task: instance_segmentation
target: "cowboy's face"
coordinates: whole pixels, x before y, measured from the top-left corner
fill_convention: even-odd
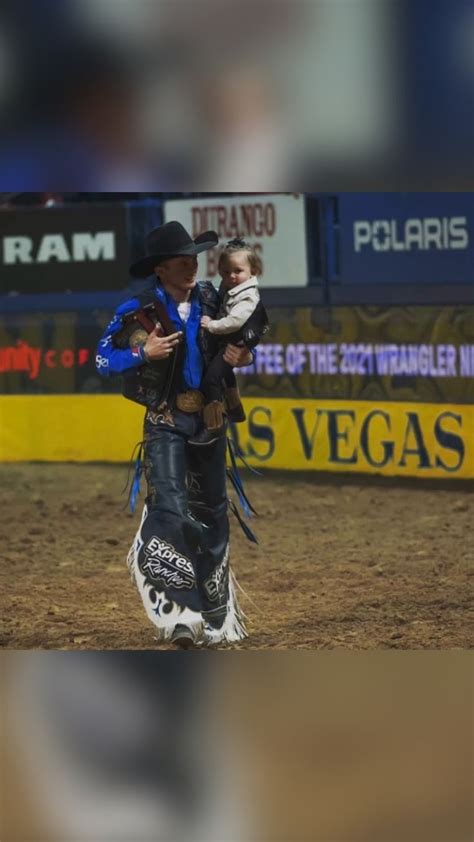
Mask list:
[[[167,259],[155,267],[155,272],[160,279],[163,285],[179,292],[186,292],[191,290],[196,285],[196,281],[198,266],[198,261],[197,256],[179,256]]]

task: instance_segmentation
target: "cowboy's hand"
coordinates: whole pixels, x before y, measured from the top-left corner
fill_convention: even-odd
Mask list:
[[[145,356],[148,361],[154,361],[168,358],[181,340],[182,336],[182,332],[177,332],[168,336],[161,335],[161,329],[158,325],[149,335],[144,348]]]
[[[201,319],[201,327],[208,329],[209,324],[211,320],[212,319],[208,316],[203,316]]]
[[[229,344],[226,347],[223,359],[233,367],[243,367],[251,364],[253,360],[253,357],[250,351],[245,347],[241,347]]]

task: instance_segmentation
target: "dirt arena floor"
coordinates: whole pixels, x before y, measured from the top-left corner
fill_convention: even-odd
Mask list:
[[[472,533],[474,494],[463,483],[453,488],[389,482],[382,479],[267,475],[245,480],[249,495],[260,516],[252,522],[260,540],[259,547],[249,544],[232,518],[231,560],[239,582],[247,594],[241,600],[248,619],[249,639],[234,649],[367,649],[464,648],[472,646],[473,615],[470,611],[474,566],[474,543]],[[125,558],[140,517],[126,512],[121,494],[127,472],[123,465],[15,464],[0,467],[0,480],[2,564],[0,570],[3,608],[0,624],[0,646],[12,649],[159,649],[139,597],[130,580]]]

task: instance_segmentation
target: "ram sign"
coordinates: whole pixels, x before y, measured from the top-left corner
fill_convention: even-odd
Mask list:
[[[99,291],[118,289],[126,285],[128,277],[128,251],[125,208],[117,206],[95,206],[87,205],[61,208],[6,211],[0,212],[0,294]]]

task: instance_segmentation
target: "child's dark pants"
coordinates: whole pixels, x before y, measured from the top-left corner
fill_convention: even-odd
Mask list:
[[[201,384],[201,390],[204,395],[206,404],[216,401],[222,401],[223,395],[223,391],[222,380],[227,388],[236,386],[236,379],[232,366],[224,360],[225,346],[223,346],[217,353],[208,367]]]

